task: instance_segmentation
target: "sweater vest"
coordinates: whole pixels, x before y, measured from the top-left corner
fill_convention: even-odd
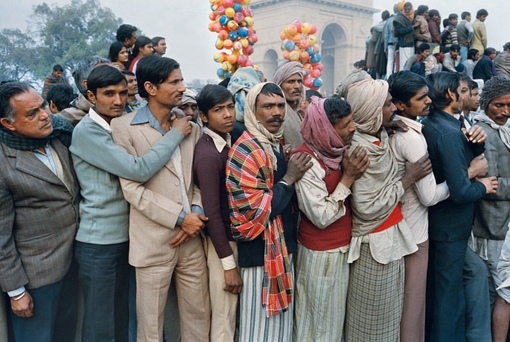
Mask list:
[[[311,250],[322,251],[330,250],[345,246],[349,244],[351,239],[352,219],[352,215],[349,200],[347,199],[343,202],[346,209],[345,215],[340,218],[328,226],[322,229],[317,228],[306,216],[302,211],[298,234],[298,241],[305,247]],[[325,175],[324,180],[328,193],[332,193],[336,188],[342,177],[342,171],[340,168],[336,170],[330,170],[330,173]],[[303,144],[293,152],[305,152],[315,157],[315,154],[308,145]],[[326,171],[327,169],[323,162],[317,159],[322,168]]]

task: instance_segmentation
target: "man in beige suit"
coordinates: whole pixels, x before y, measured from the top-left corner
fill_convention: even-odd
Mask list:
[[[169,162],[147,182],[142,183],[121,179],[121,184],[124,195],[131,207],[129,229],[130,244],[129,261],[136,269],[137,293],[138,341],[162,341],[164,310],[172,275],[175,279],[178,299],[181,337],[182,341],[208,341],[210,318],[210,306],[207,282],[207,266],[199,233],[207,219],[202,213],[200,192],[192,180],[192,164],[194,147],[201,134],[198,126],[192,124],[192,133],[182,141]],[[140,95],[148,100],[148,104],[137,111],[113,120],[111,124],[114,141],[133,155],[143,155],[167,132],[172,129],[173,117],[171,113],[172,108],[180,105],[185,89],[179,65],[176,61],[168,58],[152,55],[140,60],[136,73]]]

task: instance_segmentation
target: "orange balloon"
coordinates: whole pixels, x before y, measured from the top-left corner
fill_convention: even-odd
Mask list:
[[[223,46],[225,49],[229,49],[232,48],[233,43],[232,40],[228,39],[227,39],[223,41]]]
[[[233,54],[228,56],[227,57],[227,62],[233,65],[234,64],[237,62],[237,56]]]

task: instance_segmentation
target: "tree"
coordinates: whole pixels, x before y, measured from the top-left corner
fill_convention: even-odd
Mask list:
[[[30,50],[34,43],[30,37],[18,29],[4,29],[0,31],[0,79],[3,80],[17,80],[16,81],[24,79],[32,82],[32,76],[30,72],[29,62],[30,58],[26,51]]]
[[[110,44],[115,41],[115,33],[122,20],[116,17],[109,8],[102,8],[98,0],[72,0],[70,4],[60,7],[54,4],[50,5],[44,3],[34,6],[27,34],[18,30],[2,31],[0,35],[0,45],[4,42],[11,43],[12,49],[4,51],[1,46],[0,71],[3,78],[11,74],[4,74],[4,70],[21,70],[15,75],[23,77],[29,76],[42,81],[51,71],[53,64],[60,64],[64,66],[70,66],[80,60],[89,56],[96,55],[107,56]]]

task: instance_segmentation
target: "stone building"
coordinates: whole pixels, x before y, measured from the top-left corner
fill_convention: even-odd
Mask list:
[[[324,83],[320,90],[327,95],[333,94],[335,87],[353,68],[353,63],[365,57],[365,41],[370,34],[370,29],[373,24],[373,14],[379,11],[373,8],[373,0],[252,0],[250,5],[254,15],[254,25],[259,39],[255,47],[255,51],[250,58],[264,73],[268,79],[272,81],[272,76],[277,67],[285,61],[282,56],[280,34],[284,26],[295,20],[317,25],[316,37],[319,43],[324,71],[321,77]]]

